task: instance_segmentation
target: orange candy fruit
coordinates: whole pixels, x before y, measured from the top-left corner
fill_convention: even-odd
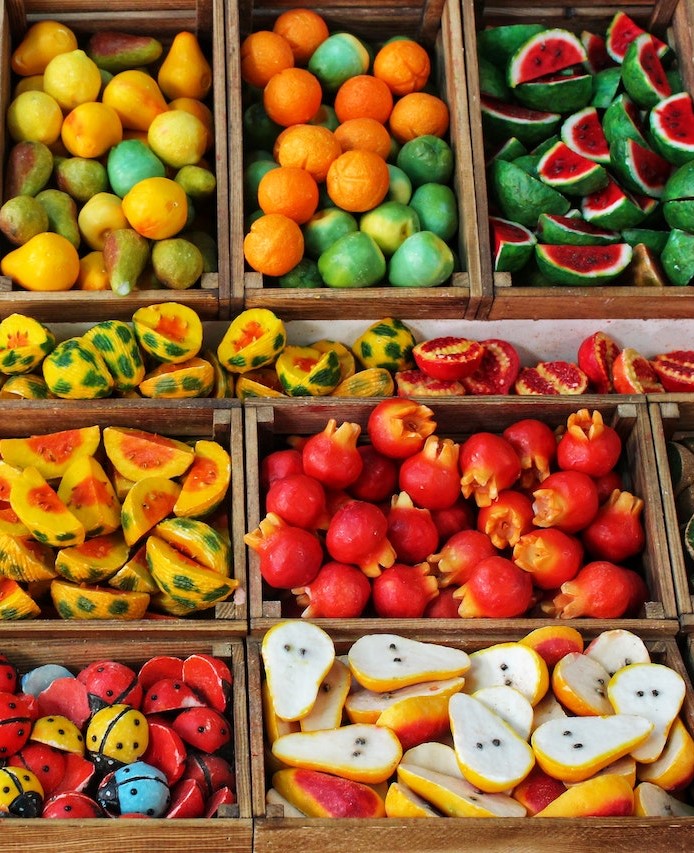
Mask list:
[[[419,136],[428,135],[443,137],[447,132],[449,125],[449,111],[445,102],[440,97],[421,92],[416,92],[404,96],[396,102],[390,117],[389,124],[391,132],[398,142],[404,143]]]
[[[343,151],[359,149],[373,151],[384,159],[389,156],[391,149],[391,137],[386,127],[375,119],[366,117],[350,119],[339,125],[334,134]]]
[[[266,214],[282,214],[300,224],[308,221],[317,209],[319,195],[316,181],[307,171],[301,168],[280,166],[267,172],[261,179],[258,185],[258,201],[260,209]]]
[[[276,20],[272,30],[286,39],[291,47],[296,64],[306,64],[314,51],[329,35],[329,29],[324,19],[317,13],[310,9],[304,8],[294,8],[282,13]]]
[[[374,58],[373,69],[374,76],[384,81],[394,95],[404,95],[421,90],[426,84],[431,71],[431,63],[427,51],[420,45],[412,40],[406,39],[399,39],[387,43],[379,51]]]
[[[273,76],[266,85],[263,94],[263,104],[268,117],[285,128],[294,124],[307,123],[316,113],[321,105],[322,97],[322,89],[318,78],[305,69],[292,67],[283,70]]]
[[[349,212],[364,212],[378,205],[386,196],[389,186],[389,172],[385,160],[376,153],[366,150],[352,150],[343,153],[330,166],[326,181],[327,190],[330,197],[337,206]]]
[[[300,226],[291,219],[281,214],[268,214],[260,217],[254,221],[244,240],[244,255],[249,265],[256,271],[269,276],[281,276],[293,269],[303,257],[304,245],[303,235]]]
[[[289,166],[296,167],[306,170],[318,183],[325,180],[330,165],[343,151],[333,132],[323,126],[304,124],[300,124],[286,128],[277,138],[273,151],[274,158],[282,166]]]
[[[294,66],[294,56],[289,42],[280,35],[271,31],[259,30],[246,37],[240,46],[240,55],[241,77],[247,83],[260,88],[264,87],[275,73]]]
[[[391,91],[385,81],[368,74],[352,76],[342,84],[335,95],[334,108],[340,122],[344,122],[350,119],[361,118],[371,118],[383,124],[387,122],[393,107],[393,99]]]

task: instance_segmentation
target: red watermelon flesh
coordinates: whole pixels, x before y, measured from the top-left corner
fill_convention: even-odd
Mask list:
[[[614,62],[607,52],[605,39],[598,34],[587,31],[583,31],[580,36],[581,42],[586,52],[587,58],[585,62],[586,67],[594,74],[601,70],[614,65]]]
[[[624,12],[617,12],[607,29],[606,46],[607,53],[616,63],[621,64],[629,44],[639,36],[647,32]],[[651,35],[654,44],[659,56],[663,56],[668,50],[668,45]]]
[[[593,160],[587,158],[575,152],[564,143],[558,143],[544,155],[538,167],[538,172],[541,178],[546,179],[551,182],[563,179],[576,178],[589,173],[598,168]]]
[[[655,125],[675,144],[683,146],[694,146],[694,113],[691,96],[686,91],[672,96],[656,105],[651,112],[651,122]]]
[[[609,145],[602,128],[600,117],[595,107],[588,107],[567,118],[562,126],[560,134],[563,142],[570,148],[578,154],[599,163],[609,163]]]
[[[549,245],[542,246],[542,250],[545,256],[555,264],[563,268],[585,274],[597,274],[610,271],[622,265],[625,255],[630,249],[625,243],[599,246]]]
[[[629,139],[626,143],[628,152],[627,159],[634,169],[636,182],[649,190],[649,195],[656,197],[661,195],[672,168],[670,163],[659,155],[640,145],[635,140]]]
[[[490,217],[490,225],[493,233],[494,253],[496,255],[503,244],[510,243],[526,244],[532,241],[532,235],[526,228],[509,220],[504,219],[497,217]]]
[[[534,110],[515,103],[510,103],[486,96],[481,96],[480,101],[484,109],[493,114],[496,114],[504,118],[510,118],[524,121],[533,122],[543,120],[549,120],[557,115],[550,112]]]
[[[509,63],[508,76],[509,85],[513,87],[563,70],[586,61],[586,52],[578,38],[568,30],[557,28],[539,33],[526,41],[517,51]]]
[[[546,218],[550,219],[554,222],[570,231],[593,236],[606,238],[613,237],[617,232],[612,231],[596,226],[591,223],[577,217],[570,217],[553,214],[545,214]]]
[[[586,197],[584,203],[589,202],[590,209],[596,211],[606,211],[622,201],[626,194],[622,188],[614,181],[610,180],[606,187]]]
[[[654,41],[649,42],[645,41],[640,50],[640,61],[643,68],[647,73],[654,88],[661,97],[668,97],[671,93],[671,86],[658,55]]]

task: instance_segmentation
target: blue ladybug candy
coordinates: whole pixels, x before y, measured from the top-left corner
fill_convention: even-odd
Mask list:
[[[165,774],[153,766],[141,760],[126,765],[108,774],[102,781],[97,791],[97,801],[110,815],[129,814],[150,817],[161,817],[170,805],[171,797]]]

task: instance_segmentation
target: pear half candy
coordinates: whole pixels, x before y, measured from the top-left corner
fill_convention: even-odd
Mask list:
[[[591,778],[567,789],[535,816],[539,818],[554,817],[566,817],[570,818],[583,817],[631,816],[634,812],[634,792],[630,783],[622,776],[613,774]]]
[[[620,714],[637,714],[653,722],[653,729],[648,738],[631,753],[638,762],[648,763],[655,761],[663,751],[671,725],[678,715],[684,700],[686,689],[685,682],[680,674],[665,665],[652,663],[638,663],[624,667],[616,672],[609,681],[607,688],[607,695],[616,712]]]
[[[393,781],[388,789],[385,800],[386,815],[390,817],[413,818],[439,817],[439,813],[425,800],[416,794],[404,784]]]
[[[355,678],[362,686],[375,691],[391,691],[413,684],[440,679],[452,678],[464,674],[470,666],[470,659],[466,652],[446,646],[418,641],[392,634],[370,634],[359,638],[351,647],[349,653],[349,664]]]
[[[622,714],[607,716],[568,717],[564,719],[553,719],[539,726],[532,735],[531,744],[538,763],[547,774],[568,783],[586,780],[604,767],[629,753],[649,736],[654,727],[652,722],[641,716]]]
[[[464,777],[481,790],[490,793],[498,793],[512,788],[528,775],[535,763],[535,757],[527,741],[520,736],[505,721],[482,702],[469,695],[460,693],[450,698],[449,712],[456,756]]]
[[[272,778],[272,785],[279,794],[297,809],[309,817],[368,818],[385,817],[385,808],[383,800],[370,786],[318,771],[298,768],[290,768],[277,771]]]
[[[553,691],[557,699],[571,712],[578,715],[608,715],[613,713],[613,708],[607,697],[607,685],[610,679],[610,675],[600,662],[582,653],[574,652],[566,655],[557,663],[553,670],[551,680]]]
[[[470,668],[466,675],[465,692],[472,693],[484,687],[503,685],[514,688],[524,695],[533,706],[545,695],[549,686],[549,674],[546,662],[533,648],[516,642],[503,642],[473,652],[470,656]]]
[[[529,740],[533,726],[534,710],[527,698],[514,688],[503,685],[480,688],[472,697],[480,701],[507,723],[525,742]]]
[[[291,733],[278,738],[273,744],[272,751],[275,757],[289,766],[328,772],[357,782],[376,783],[385,781],[395,770],[402,756],[402,747],[397,737],[391,729],[371,724],[354,724],[335,729],[321,730],[309,732]]]
[[[640,764],[638,768],[638,777],[640,781],[652,782],[668,791],[676,791],[684,789],[694,778],[694,740],[679,716],[671,726],[665,747],[658,759],[654,762],[646,764]]]
[[[620,669],[625,666],[636,663],[650,663],[649,651],[641,638],[626,629],[610,629],[602,632],[589,643],[585,650],[585,654],[601,664],[611,676]]]
[[[332,640],[326,632],[312,623],[301,620],[289,620],[278,623],[268,630],[262,641],[261,650],[270,697],[277,717],[287,720],[298,720],[308,715],[315,703],[321,683],[332,666],[335,658],[335,648]]]
[[[339,728],[341,724],[345,702],[349,692],[352,678],[348,666],[336,659],[320,685],[316,700],[309,714],[300,720],[301,731],[312,731],[324,729]]]
[[[345,704],[345,710],[351,722],[376,722],[382,713],[394,705],[406,699],[417,697],[428,697],[441,696],[448,697],[461,690],[464,685],[464,677],[455,678],[424,682],[396,690],[383,692],[370,690],[364,688],[350,694],[347,698]]]
[[[649,817],[653,816],[664,817],[694,817],[694,807],[678,799],[657,785],[650,782],[642,782],[635,789],[635,815],[641,817]]]

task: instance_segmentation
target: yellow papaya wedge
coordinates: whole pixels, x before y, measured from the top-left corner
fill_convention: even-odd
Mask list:
[[[7,464],[21,469],[32,466],[47,480],[55,479],[63,476],[68,467],[78,458],[94,455],[100,443],[101,433],[99,426],[90,426],[23,438],[8,438],[0,439],[0,455]]]
[[[118,529],[121,524],[121,506],[112,484],[100,463],[93,457],[83,457],[74,461],[69,467],[62,478],[57,491],[59,497],[70,511],[81,521],[85,528],[87,537],[110,533]]]
[[[198,440],[195,445],[193,462],[184,477],[180,494],[173,509],[175,515],[181,517],[194,517],[203,516],[215,509],[225,497],[231,480],[231,456],[218,442],[209,440]]]
[[[158,523],[168,516],[172,511],[181,488],[178,483],[163,477],[156,476],[142,479],[135,483],[128,493],[123,502],[121,513],[121,522],[126,543],[130,546],[134,545]]]
[[[57,547],[83,543],[85,538],[85,529],[82,523],[65,505],[54,490],[35,467],[28,466],[12,486],[10,494],[10,505],[19,518],[27,527],[34,538],[39,542]]]

